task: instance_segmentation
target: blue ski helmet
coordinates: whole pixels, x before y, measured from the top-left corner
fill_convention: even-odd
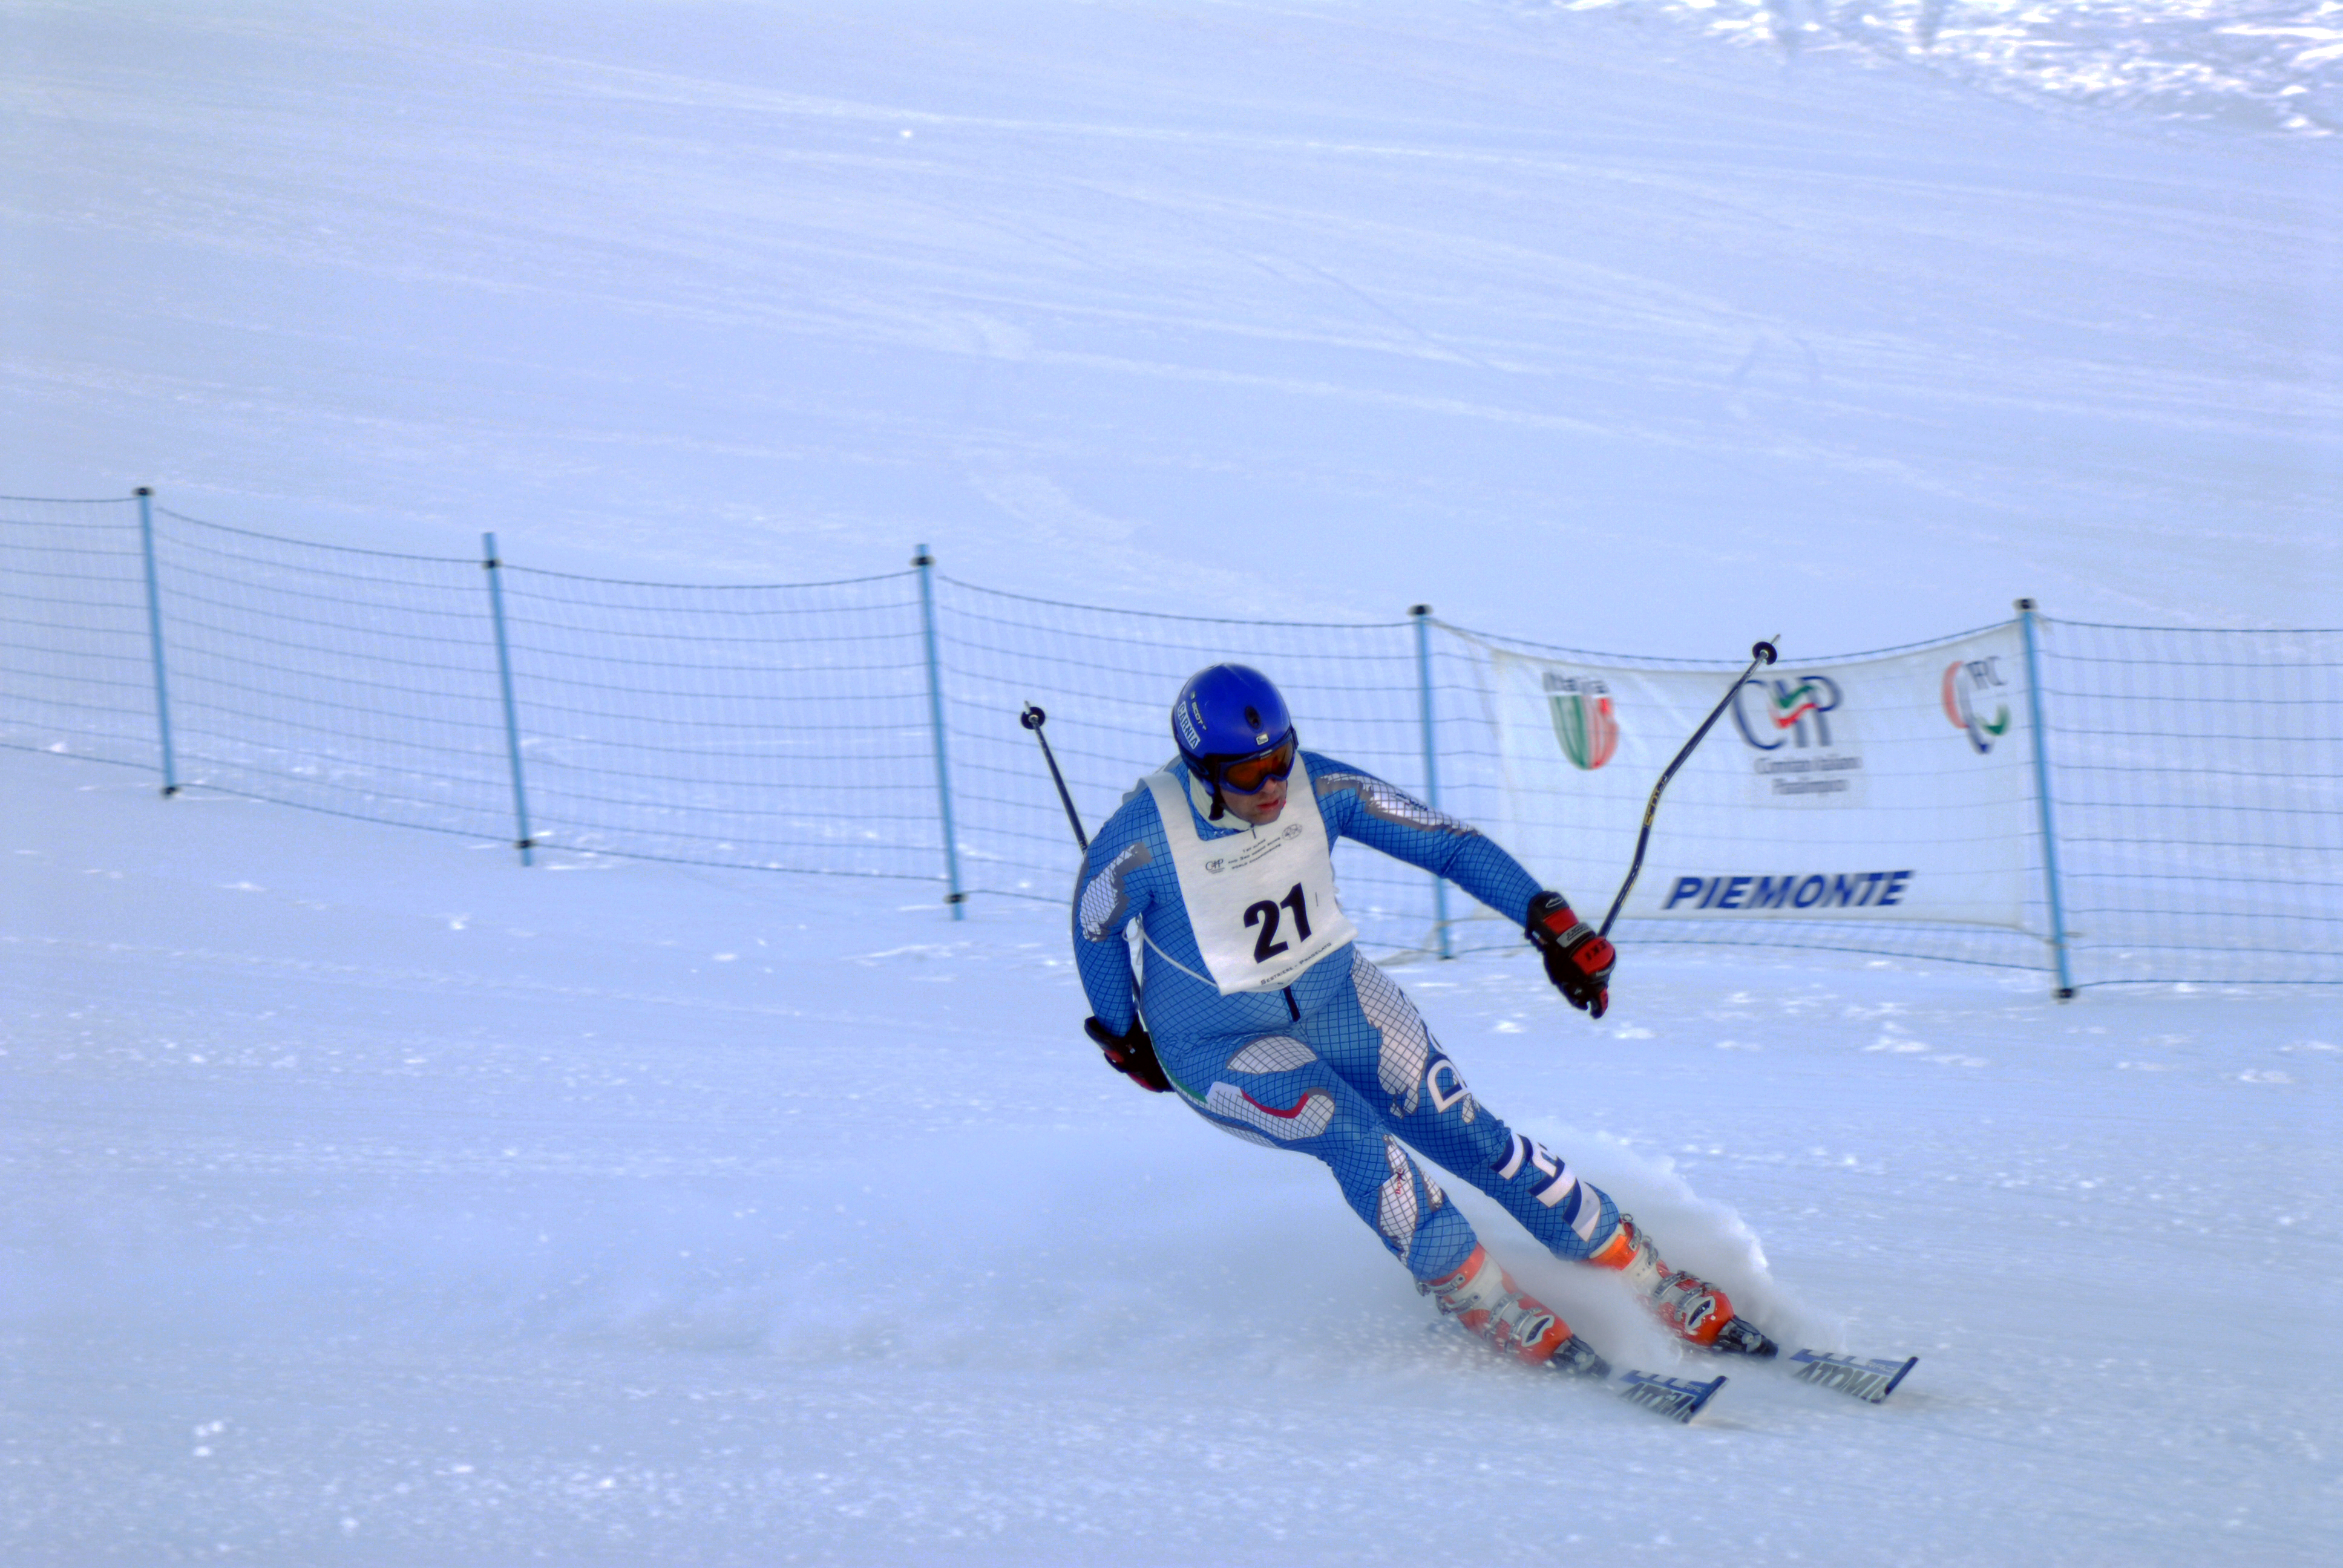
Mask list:
[[[1272,750],[1294,739],[1294,727],[1282,695],[1265,675],[1247,666],[1222,662],[1197,672],[1183,685],[1172,710],[1172,731],[1187,768],[1213,792],[1213,817],[1221,815],[1221,771],[1227,764]]]

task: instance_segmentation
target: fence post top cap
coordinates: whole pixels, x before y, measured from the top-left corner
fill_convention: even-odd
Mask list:
[[[1411,607],[1408,612],[1412,618],[1421,618],[1429,617],[1433,612],[1433,608],[1428,604],[1417,604]]]
[[[2017,598],[2015,602],[2015,608],[2022,612],[2031,612],[2036,609],[2036,600],[2029,597]]]
[[[140,486],[135,489],[134,494],[138,497],[151,497],[154,493],[151,487]]]

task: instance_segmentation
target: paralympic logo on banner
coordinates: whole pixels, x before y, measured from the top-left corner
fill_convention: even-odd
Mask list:
[[[1589,771],[1601,768],[1615,755],[1621,734],[1608,686],[1600,678],[1546,670],[1542,682],[1550,703],[1554,731],[1565,758],[1577,769]]]
[[[1946,717],[1954,728],[1963,730],[1976,753],[1988,754],[1995,741],[2007,731],[2011,723],[2011,711],[2000,694],[2007,687],[1999,671],[1997,657],[1952,661],[1944,671],[1941,682],[1941,702]],[[1996,710],[1989,723],[1981,717],[1985,705],[1990,701]]]

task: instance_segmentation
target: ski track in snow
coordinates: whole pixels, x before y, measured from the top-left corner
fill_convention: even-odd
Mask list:
[[[195,794],[163,804],[134,770],[0,750],[0,1558],[11,1563],[2283,1563],[2338,1558],[2337,1003],[2312,991],[2107,990],[2059,1007],[2036,976],[1822,955],[1627,952],[1613,1015],[1590,1027],[1515,953],[1395,970],[1483,1102],[1564,1155],[1779,1333],[1922,1364],[1878,1410],[1746,1366],[1690,1428],[1495,1363],[1441,1325],[1315,1164],[1237,1144],[1096,1064],[1059,915],[980,904],[953,925],[925,890],[566,859],[524,874],[508,850]],[[799,580],[892,568],[920,538],[973,581],[1147,609],[1383,617],[1423,598],[1456,621],[1584,646],[1691,656],[1785,627],[1796,648],[1872,647],[1999,618],[2020,592],[2068,617],[2217,625],[2330,624],[2338,596],[2338,190],[2331,141],[2174,125],[2169,64],[2054,115],[1961,84],[2019,28],[2097,25],[2106,8],[1937,14],[1983,53],[1908,60],[1850,15],[1769,11],[1812,48],[1736,49],[1697,35],[1756,12],[1315,5],[606,9],[114,11],[0,5],[13,68],[0,90],[0,489],[82,496],[148,483],[196,516],[352,545],[462,556],[488,527],[529,564],[638,578]],[[1463,1194],[1505,1262],[1618,1360],[1692,1372],[1607,1282],[1551,1261]],[[2279,108],[2298,50],[2222,103]]]

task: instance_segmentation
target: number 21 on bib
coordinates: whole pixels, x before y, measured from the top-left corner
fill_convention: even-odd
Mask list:
[[[1161,816],[1183,901],[1212,979],[1222,994],[1281,990],[1320,958],[1354,939],[1357,931],[1339,907],[1324,824],[1303,763],[1298,758],[1288,785],[1286,807],[1274,822],[1208,841],[1196,829],[1182,765],[1176,763],[1146,779]]]

